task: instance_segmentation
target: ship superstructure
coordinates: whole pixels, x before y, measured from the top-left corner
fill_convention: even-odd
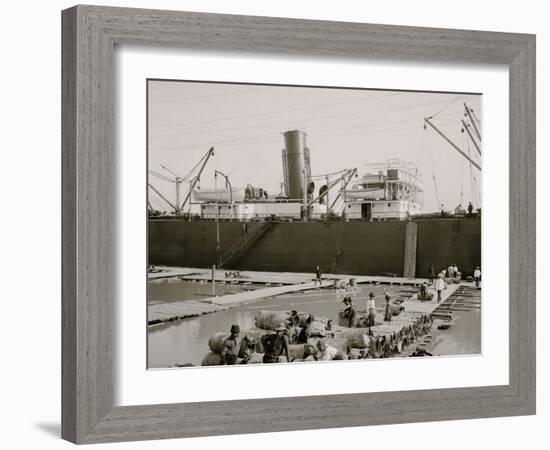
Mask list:
[[[382,221],[387,220],[406,220],[413,216],[421,213],[423,204],[422,199],[423,193],[421,175],[414,164],[395,159],[379,164],[370,164],[366,166],[365,174],[359,179],[354,180],[350,187],[342,192],[344,203],[343,215],[348,220]]]
[[[306,133],[300,130],[292,130],[283,133],[285,146],[282,151],[283,184],[281,193],[277,195],[270,195],[262,188],[248,185],[244,188],[232,188],[228,178],[222,173],[216,170],[216,176],[220,175],[225,178],[225,187],[212,189],[196,189],[192,191],[191,202],[200,206],[200,218],[205,219],[238,220],[310,220],[336,218],[343,220],[405,220],[422,211],[422,199],[421,176],[414,164],[398,160],[390,160],[384,163],[366,165],[365,173],[360,179],[356,168],[342,170],[328,174],[312,175],[310,151],[306,143]],[[316,190],[316,182],[322,181]]]

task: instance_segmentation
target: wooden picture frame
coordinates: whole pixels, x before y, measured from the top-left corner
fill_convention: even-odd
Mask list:
[[[534,414],[535,410],[535,113],[535,39],[534,35],[381,25],[88,6],[76,6],[62,12],[62,234],[62,438],[78,443],[87,443],[248,433]],[[417,61],[507,65],[509,72],[510,202],[509,357],[509,385],[269,399],[113,407],[113,335],[114,290],[113,233],[114,184],[113,91],[113,55],[116,44],[123,43],[202,49],[251,51],[269,54],[296,54],[335,57],[404,59]]]

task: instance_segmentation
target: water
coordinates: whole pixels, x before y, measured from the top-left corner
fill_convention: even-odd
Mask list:
[[[211,335],[220,331],[228,331],[231,324],[239,324],[242,330],[255,327],[254,318],[259,310],[296,310],[310,313],[318,317],[327,317],[337,324],[338,312],[344,307],[342,300],[345,294],[321,291],[311,291],[261,299],[256,302],[239,306],[220,312],[175,322],[149,327],[148,334],[148,364],[150,368],[170,367],[179,364],[186,364],[200,365],[205,354],[209,352],[208,340]],[[435,345],[433,350],[434,354],[472,354],[480,352],[480,310],[473,310],[469,312],[454,312],[462,317],[449,330],[433,332]],[[150,303],[172,301],[186,299],[200,299],[212,295],[212,285],[178,281],[150,283],[148,287]],[[364,312],[369,293],[374,291],[377,309],[384,306],[384,292],[388,291],[393,298],[400,294],[407,295],[405,286],[360,285],[352,295],[357,312]],[[217,284],[218,295],[239,292],[244,288],[237,285],[225,285]],[[246,289],[264,287],[260,285],[248,285]]]

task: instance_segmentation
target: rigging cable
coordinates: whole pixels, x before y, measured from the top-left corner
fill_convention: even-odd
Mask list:
[[[432,151],[431,146],[427,146],[429,147],[430,158],[432,166],[432,176],[434,185],[434,189],[437,203],[436,210],[436,211],[440,209],[441,204],[439,196],[438,191],[437,183],[435,173],[435,168],[433,159],[433,155]]]

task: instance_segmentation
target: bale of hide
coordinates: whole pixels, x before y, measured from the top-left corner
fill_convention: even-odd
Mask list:
[[[311,325],[315,320],[314,316],[308,313],[304,313],[300,312],[302,313],[298,313],[299,323],[297,324],[301,327],[307,327]]]
[[[335,338],[340,339],[345,339],[351,348],[366,348],[368,345],[368,328],[345,328],[340,330],[335,331]]]
[[[255,350],[257,352],[263,353],[264,351],[261,341],[262,336],[270,331],[267,330],[255,328],[254,328],[252,329],[248,329],[242,332],[243,337],[247,335],[255,339],[256,343]]]
[[[327,322],[316,319],[309,325],[308,330],[308,335],[314,337],[324,337],[328,332],[329,334],[330,330],[327,330]],[[328,328],[332,328],[332,322],[330,327]]]
[[[223,349],[224,343],[226,339],[230,336],[228,333],[224,332],[217,332],[209,338],[208,345],[211,351],[214,353],[220,354]]]
[[[255,324],[257,328],[261,328],[267,330],[273,330],[283,323],[288,327],[293,326],[297,326],[299,323],[299,317],[295,316],[293,317],[290,311],[260,311],[255,318]]]
[[[291,360],[304,360],[311,356],[316,356],[318,352],[317,348],[313,345],[309,344],[297,344],[295,345],[289,345],[289,355]]]
[[[222,358],[220,354],[212,352],[208,352],[203,358],[201,364],[201,366],[211,366],[222,365]]]
[[[335,348],[340,352],[344,354],[346,354],[350,353],[351,349],[347,339],[338,338],[334,337],[336,338],[329,338],[325,339],[326,346],[330,346]]]
[[[344,310],[340,310],[338,313],[338,320],[337,324],[340,326],[345,327],[350,327],[350,323],[349,319],[345,316]],[[358,323],[360,319],[357,315],[353,318],[351,322],[351,327],[359,327]]]
[[[405,309],[404,306],[400,305],[392,305],[392,312],[394,316],[396,316],[400,314]]]

